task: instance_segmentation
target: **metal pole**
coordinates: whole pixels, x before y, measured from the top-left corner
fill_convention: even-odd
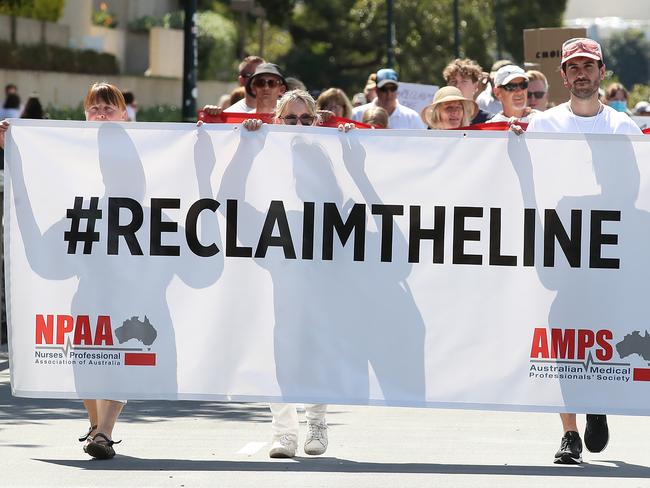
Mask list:
[[[454,34],[454,41],[455,57],[460,59],[460,29],[459,6],[459,0],[454,0],[453,5]]]
[[[196,103],[197,93],[197,49],[198,51],[196,20],[197,0],[184,0],[184,10],[185,14],[184,25],[184,52],[183,75],[183,90],[182,113],[183,121],[188,122],[192,122],[196,121],[197,115]]]
[[[395,46],[396,42],[395,37],[395,26],[393,16],[393,0],[387,0],[387,68],[394,68],[395,62]]]

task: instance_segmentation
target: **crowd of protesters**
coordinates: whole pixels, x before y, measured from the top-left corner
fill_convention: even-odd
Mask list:
[[[569,101],[551,109],[548,96],[549,84],[544,74],[536,70],[527,71],[508,60],[498,60],[487,74],[474,60],[456,58],[446,66],[442,74],[447,85],[438,89],[430,103],[419,113],[399,102],[399,77],[396,69],[380,68],[368,76],[362,91],[349,98],[341,88],[329,87],[313,97],[299,79],[285,76],[280,67],[258,56],[247,56],[238,66],[238,88],[220,97],[217,104],[203,107],[202,112],[210,116],[232,113],[251,114],[243,123],[245,130],[256,131],[265,123],[315,127],[331,119],[337,121],[339,130],[347,132],[361,124],[382,129],[417,129],[448,130],[479,124],[505,122],[516,133],[523,132],[522,125],[527,124],[532,131],[541,132],[619,133],[636,134],[641,132],[627,115],[650,115],[650,101],[639,102],[632,112],[628,106],[628,92],[619,82],[599,91],[605,77],[604,64],[599,44],[589,39],[571,39],[563,45],[561,67],[564,84],[569,90]],[[112,429],[125,402],[117,400],[84,400],[90,423],[89,431],[80,440],[84,442],[84,451],[96,458],[114,457]],[[87,120],[135,120],[137,107],[132,93],[120,91],[112,85],[101,84],[92,86],[84,103]],[[273,424],[273,442],[269,453],[271,457],[294,457],[297,449],[298,421],[296,406],[287,404],[272,404]],[[308,432],[304,448],[306,453],[314,455],[324,454],[328,445],[325,405],[307,405],[306,409]],[[573,414],[562,414],[563,434],[560,450],[555,454],[555,462],[565,464],[581,463],[582,444]],[[0,120],[15,117],[44,118],[43,110],[37,96],[33,95],[23,107],[15,85],[7,85]],[[605,415],[587,415],[586,444],[591,451],[598,452],[606,446],[609,434]],[[4,120],[0,124],[0,147],[4,147],[4,137],[9,124]]]

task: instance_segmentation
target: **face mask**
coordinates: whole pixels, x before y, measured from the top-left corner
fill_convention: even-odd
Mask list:
[[[609,106],[615,110],[621,112],[626,112],[627,108],[627,105],[625,101],[614,100],[609,102]]]

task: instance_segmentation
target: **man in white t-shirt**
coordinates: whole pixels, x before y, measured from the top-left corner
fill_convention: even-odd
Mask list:
[[[352,119],[361,122],[365,111],[370,108],[377,107],[381,107],[389,113],[388,128],[393,129],[425,129],[426,126],[417,112],[407,107],[400,104],[397,98],[397,92],[399,84],[397,73],[392,69],[380,69],[377,73],[376,82],[377,98],[368,104],[362,105],[353,109]]]
[[[238,72],[238,79],[239,85],[245,87],[248,81],[254,74],[257,67],[261,64],[266,63],[264,59],[258,56],[249,56],[240,61]],[[252,96],[247,92],[244,98],[224,110],[224,112],[253,113],[256,109],[256,102],[255,97]]]
[[[494,93],[497,98],[502,104],[502,110],[488,120],[488,123],[498,122],[527,123],[539,112],[527,106],[528,102],[527,98],[529,78],[525,71],[517,65],[505,65],[496,72],[494,80],[495,86]]]
[[[257,102],[254,96],[246,91],[245,97],[229,107],[225,109],[217,105],[205,105],[202,110],[211,115],[217,115],[222,112],[247,113],[254,113],[256,110]],[[264,59],[258,56],[248,56],[240,62],[238,69],[238,81],[239,85],[245,87],[250,79],[254,75],[257,68],[260,64],[267,63]]]
[[[570,90],[570,100],[535,116],[528,125],[527,132],[610,134],[621,134],[634,135],[641,134],[640,128],[624,113],[616,111],[600,102],[598,94],[599,84],[606,76],[601,47],[597,42],[587,38],[574,38],[565,42],[562,47],[561,74],[564,84]],[[564,432],[560,448],[555,455],[555,464],[578,464],[582,462],[582,442],[578,431],[575,413],[560,413]],[[609,437],[606,415],[587,414],[587,419],[584,437],[587,449],[592,452],[600,452],[606,447]],[[512,126],[514,132],[521,133],[521,127]]]

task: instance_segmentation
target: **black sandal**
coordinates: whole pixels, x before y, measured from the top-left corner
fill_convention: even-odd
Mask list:
[[[94,425],[92,426],[91,426],[86,434],[78,438],[79,442],[86,442],[86,443],[83,447],[83,451],[87,453],[87,444],[93,440],[93,437],[90,435],[92,431],[96,429],[98,425]]]
[[[115,455],[115,451],[112,446],[121,442],[122,441],[114,441],[110,439],[103,433],[96,433],[91,442],[85,446],[85,451],[94,458],[99,459],[112,459]],[[98,437],[102,438],[98,441]]]

